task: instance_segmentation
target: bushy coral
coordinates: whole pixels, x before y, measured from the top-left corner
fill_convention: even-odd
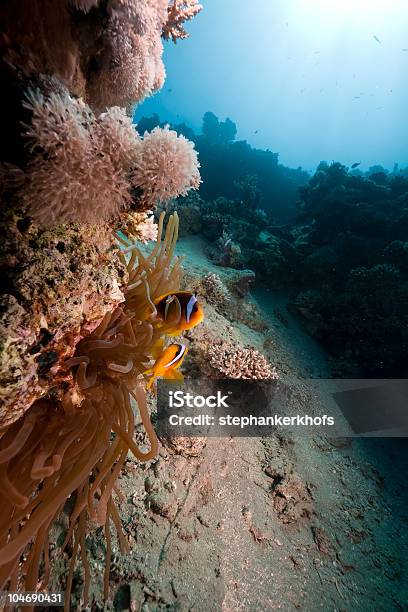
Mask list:
[[[131,181],[142,190],[141,201],[143,208],[149,209],[160,202],[164,202],[179,195],[186,195],[190,189],[198,189],[201,182],[197,154],[192,143],[183,136],[167,128],[156,128],[150,133],[145,133],[140,155],[136,161],[132,173]]]
[[[207,354],[209,366],[218,378],[245,379],[254,379],[258,380],[265,379],[269,380],[278,378],[275,370],[261,353],[252,347],[248,348],[225,342],[221,342],[210,347]]]
[[[218,275],[213,273],[209,273],[202,278],[200,285],[200,295],[202,294],[209,305],[210,304],[217,308],[215,309],[221,310],[225,308],[230,299],[226,288]]]
[[[3,2],[0,8],[0,31],[2,42],[2,55],[4,72],[18,80],[23,76],[37,80],[38,75],[57,76],[72,93],[84,97],[93,110],[102,111],[111,106],[129,107],[136,104],[162,87],[165,77],[165,70],[162,58],[163,47],[162,34],[172,32],[179,37],[184,37],[182,25],[186,19],[191,19],[198,11],[193,2],[177,3],[177,7],[171,11],[167,0],[67,0],[52,2],[44,0],[21,0],[17,3],[11,1]]]
[[[140,212],[152,209],[156,204],[198,188],[200,182],[199,163],[193,145],[183,137],[170,130],[158,128],[141,138],[123,109],[114,106],[97,118],[84,102],[73,97],[61,87],[59,92],[51,92],[47,97],[37,90],[29,93],[25,106],[32,114],[31,122],[26,127],[26,136],[33,156],[20,176],[20,194],[23,205],[38,222],[45,225],[74,221],[95,223],[114,218],[130,208]]]
[[[111,109],[97,120],[88,106],[67,93],[52,93],[47,97],[38,91],[29,94],[26,106],[32,113],[31,125],[27,126],[26,133],[33,156],[27,166],[21,191],[21,200],[32,216],[41,223],[50,225],[62,222],[75,221],[96,223],[116,216],[129,205],[131,201],[131,184],[127,175],[140,147],[140,140],[125,112],[117,108]]]
[[[108,18],[106,27],[101,38],[102,49],[98,58],[98,70],[91,75],[87,85],[87,95],[91,97],[94,106],[102,110],[107,107],[115,105],[122,106],[138,103],[162,87],[166,75],[162,59],[163,48],[161,38],[162,29],[167,21],[167,0],[147,0],[142,2],[135,0],[109,0],[107,7]]]
[[[151,241],[156,241],[158,233],[158,226],[152,211],[148,211],[144,212],[130,212],[122,216],[120,227],[120,233],[117,233],[118,240],[127,248],[134,242],[138,242],[145,244]]]
[[[178,39],[184,39],[188,37],[188,34],[184,28],[184,23],[192,18],[202,10],[202,5],[196,0],[172,0],[168,7],[168,17],[163,29],[163,37],[165,40],[172,39],[175,44]]]

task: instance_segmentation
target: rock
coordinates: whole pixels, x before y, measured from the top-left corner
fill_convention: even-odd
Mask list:
[[[250,292],[251,286],[255,281],[255,273],[251,270],[237,270],[232,274],[231,274],[227,281],[227,284],[231,291],[240,297],[245,297]]]
[[[273,505],[281,521],[286,524],[297,522],[303,518],[310,518],[313,512],[313,500],[309,489],[305,483],[295,474],[283,475],[285,476],[275,474],[272,486],[272,491]]]

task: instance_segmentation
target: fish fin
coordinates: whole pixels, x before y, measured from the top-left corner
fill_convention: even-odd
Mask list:
[[[178,299],[175,295],[171,296],[165,308],[164,319],[166,323],[176,325],[180,322],[181,318],[181,306]]]
[[[147,390],[151,390],[152,387],[156,379],[155,375],[154,377],[153,375],[148,382],[147,381],[146,388]]]
[[[174,369],[166,374],[165,378],[169,380],[175,380],[183,382],[184,381],[184,377],[182,373],[177,370]]]
[[[154,344],[151,350],[151,353],[154,359],[156,359],[162,355],[163,351],[164,344],[164,340],[165,339],[161,338]]]
[[[170,330],[166,331],[166,335],[170,337],[175,337],[179,336],[182,332],[182,330],[177,329],[172,331]]]

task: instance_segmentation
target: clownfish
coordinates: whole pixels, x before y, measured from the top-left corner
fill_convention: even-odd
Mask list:
[[[170,345],[162,351],[151,368],[145,371],[144,374],[151,377],[147,384],[147,389],[151,388],[157,378],[164,378],[170,380],[178,380],[183,381],[184,377],[178,370],[182,364],[188,350],[187,346],[183,344],[175,343]],[[156,347],[156,353],[160,348],[162,342]]]
[[[197,325],[204,319],[204,312],[195,294],[188,291],[182,291],[178,292],[173,292],[162,295],[156,299],[154,303],[157,311],[157,317],[163,321],[163,327],[165,327],[165,333],[170,336],[178,336],[184,331],[194,328]]]

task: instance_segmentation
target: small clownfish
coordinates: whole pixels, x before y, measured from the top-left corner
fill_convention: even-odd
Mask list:
[[[178,380],[183,381],[184,379],[183,375],[178,370],[182,364],[185,357],[189,349],[184,344],[174,343],[164,349],[151,368],[145,371],[144,374],[151,377],[147,384],[147,389],[151,388],[157,378],[164,378],[170,380]]]
[[[204,313],[202,308],[197,299],[196,295],[188,291],[181,291],[164,294],[157,298],[154,302],[157,310],[157,316],[163,321],[166,328],[165,333],[170,336],[178,336],[184,331],[194,328],[197,325],[204,319]]]

